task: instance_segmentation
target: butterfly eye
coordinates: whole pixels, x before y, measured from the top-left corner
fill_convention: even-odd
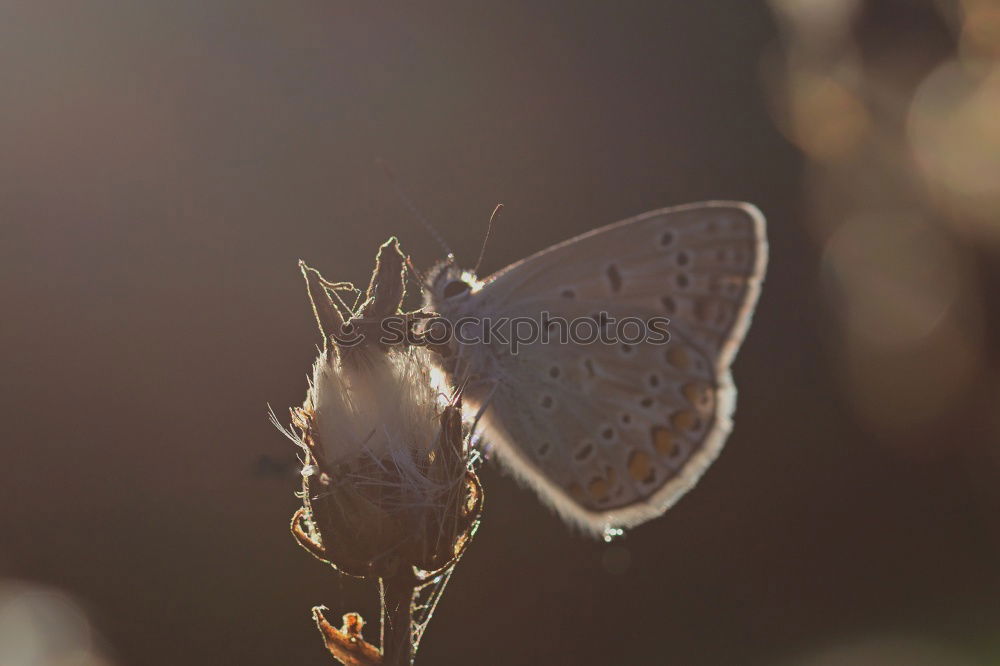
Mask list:
[[[444,298],[452,298],[461,294],[465,293],[470,290],[470,285],[464,281],[460,280],[452,280],[445,285],[442,293]]]

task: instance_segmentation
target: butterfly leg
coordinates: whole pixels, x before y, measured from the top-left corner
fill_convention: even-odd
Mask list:
[[[478,426],[480,420],[489,406],[499,386],[499,382],[496,382],[490,392],[488,396],[478,410],[471,425],[470,436],[474,442],[476,438],[476,429]]]

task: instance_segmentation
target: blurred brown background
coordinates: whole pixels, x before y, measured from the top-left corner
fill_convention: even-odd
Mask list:
[[[465,264],[473,263],[494,203],[506,204],[487,254],[486,273],[572,235],[650,208],[711,198],[752,200],[768,215],[772,259],[757,316],[733,371],[741,394],[729,447],[697,488],[668,514],[609,545],[575,535],[494,466],[486,470],[487,516],[424,637],[420,664],[1000,664],[1000,8],[985,0],[703,2],[414,4],[159,0],[139,3],[6,0],[0,7],[0,235],[3,450],[0,475],[0,664],[329,664],[308,614],[315,603],[377,616],[374,590],[337,579],[295,545],[288,532],[296,485],[291,446],[267,421],[267,410],[301,403],[317,338],[296,260],[303,258],[333,279],[365,280],[377,244],[395,233],[420,266],[439,258],[440,250],[396,197],[376,161],[382,158]]]

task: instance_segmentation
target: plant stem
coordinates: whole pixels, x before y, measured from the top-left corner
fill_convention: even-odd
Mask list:
[[[383,658],[382,666],[411,666],[414,659],[412,628],[412,606],[417,581],[411,566],[403,566],[399,572],[390,577],[380,578],[380,588],[382,611],[382,627],[381,646]]]

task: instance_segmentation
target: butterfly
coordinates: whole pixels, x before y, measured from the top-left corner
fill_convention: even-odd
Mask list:
[[[529,486],[567,522],[595,535],[615,534],[661,515],[692,487],[721,450],[732,427],[736,393],[729,368],[747,330],[758,299],[767,262],[766,221],[758,209],[747,203],[716,201],[655,210],[580,235],[517,262],[482,280],[470,271],[460,269],[451,257],[433,268],[425,277],[425,308],[454,324],[470,320],[557,316],[568,321],[588,317],[668,318],[669,341],[610,344],[536,340],[521,344],[517,352],[499,342],[467,344],[451,339],[438,363],[454,384],[463,386],[467,413],[476,414],[479,432],[503,465]]]

